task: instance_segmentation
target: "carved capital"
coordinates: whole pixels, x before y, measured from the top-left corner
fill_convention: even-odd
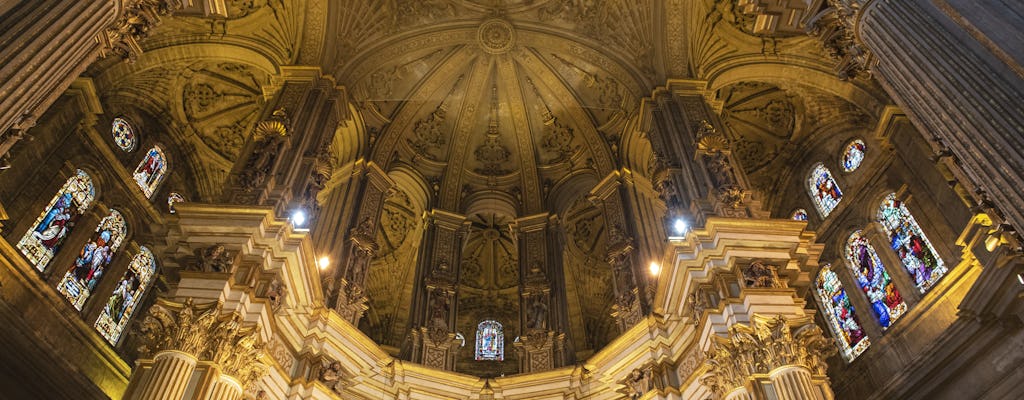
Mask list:
[[[783,316],[767,317],[754,314],[751,325],[735,324],[730,328],[728,337],[715,336],[712,348],[707,354],[706,365],[711,375],[702,382],[721,396],[735,388],[744,386],[755,375],[766,375],[778,368],[786,366],[797,366],[807,368],[812,375],[824,376],[827,369],[825,359],[836,352],[831,340],[824,337],[820,328],[814,324],[810,316],[790,320]]]
[[[98,40],[102,44],[101,55],[116,54],[129,61],[134,61],[143,51],[138,41],[148,36],[149,32],[160,22],[161,18],[169,15],[185,6],[184,2],[180,0],[135,0],[126,2],[124,12],[114,23],[99,34]]]
[[[870,75],[870,70],[876,61],[867,47],[857,39],[855,31],[861,8],[859,0],[827,0],[827,7],[811,19],[807,26],[808,34],[819,39],[827,53],[837,62],[835,70],[839,78],[845,80]]]

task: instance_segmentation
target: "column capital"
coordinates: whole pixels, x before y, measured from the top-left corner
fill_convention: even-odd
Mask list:
[[[810,316],[790,318],[780,315],[770,317],[756,314],[751,317],[751,325],[736,324],[729,328],[729,337],[713,336],[712,350],[708,351],[706,362],[712,376],[705,380],[704,384],[723,397],[737,388],[745,387],[750,379],[755,379],[759,376],[767,376],[777,369],[788,366],[796,366],[805,368],[813,375],[824,376],[827,369],[825,359],[835,353],[836,349],[831,340],[824,337],[820,328],[814,324]]]

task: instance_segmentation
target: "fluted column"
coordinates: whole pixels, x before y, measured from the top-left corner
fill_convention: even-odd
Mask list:
[[[148,372],[149,377],[138,390],[139,395],[135,398],[142,400],[177,400],[182,398],[197,364],[197,358],[190,354],[173,350],[166,350],[159,353],[153,358],[152,367]]]
[[[1012,39],[994,40],[983,33],[990,23],[985,18],[1020,18],[1024,9],[1020,2],[1002,1],[897,0],[874,0],[863,7],[857,28],[858,36],[878,60],[872,71],[895,101],[905,110],[923,132],[928,132],[950,149],[974,184],[982,188],[1012,223],[1020,229],[1024,224],[1024,208],[1019,207],[1024,201],[1024,170],[1024,80],[1020,63],[1014,60]],[[984,11],[965,16],[958,9],[969,3],[971,8]]]
[[[723,398],[725,400],[753,400],[753,398],[745,387],[737,387],[731,391],[726,394]]]
[[[797,365],[789,365],[774,370],[769,374],[769,378],[779,400],[801,400],[816,399],[823,400],[819,392],[817,392],[812,381],[811,372],[805,367]]]
[[[237,400],[242,397],[243,389],[241,383],[236,379],[230,376],[221,374],[213,383],[208,393],[209,393],[208,400]]]
[[[768,391],[774,391],[777,400],[832,400],[827,382],[825,358],[837,351],[830,340],[825,338],[810,316],[788,319],[780,315],[771,318],[754,314],[751,325],[735,324],[730,328],[728,337],[714,336],[712,350],[708,352],[706,361],[710,375],[702,382],[724,399],[752,399],[773,398]],[[771,383],[770,388],[765,385],[766,378]],[[747,388],[752,388],[754,393],[748,392]]]

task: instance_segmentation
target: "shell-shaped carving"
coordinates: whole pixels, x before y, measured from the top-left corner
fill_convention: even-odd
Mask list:
[[[255,132],[256,137],[260,138],[275,134],[282,136],[287,136],[287,128],[283,122],[274,120],[266,120],[258,123]]]
[[[722,135],[715,134],[713,135],[708,135],[701,137],[698,143],[698,148],[703,151],[712,152],[727,150],[729,146],[728,140]]]

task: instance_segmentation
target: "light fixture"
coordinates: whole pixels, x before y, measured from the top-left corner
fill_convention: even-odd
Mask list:
[[[1017,276],[1017,278],[1020,284],[1023,285],[1024,285],[1024,273],[1018,273]]]
[[[1004,236],[1007,229],[1010,226],[1006,224],[1000,224],[999,226],[989,231],[985,240],[985,246],[986,250],[990,252],[994,252],[1000,245],[1008,243]]]
[[[326,270],[330,265],[330,259],[327,255],[320,257],[317,262],[318,268],[322,270]]]
[[[682,218],[676,218],[673,223],[673,228],[677,236],[681,236],[685,234],[688,228],[686,221]]]
[[[306,215],[304,211],[299,209],[293,212],[290,218],[292,224],[296,227],[303,227],[306,221]]]
[[[652,276],[656,276],[660,274],[661,268],[660,264],[654,261],[652,261],[649,266],[649,272],[650,272]]]

